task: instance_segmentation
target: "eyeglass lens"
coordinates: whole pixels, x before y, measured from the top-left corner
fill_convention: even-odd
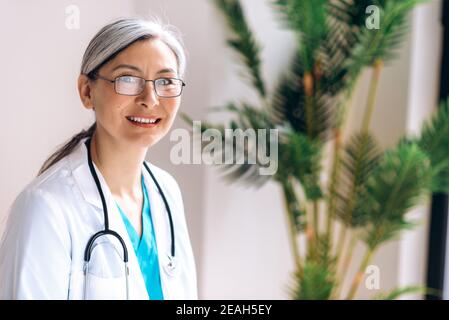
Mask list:
[[[129,95],[138,95],[144,90],[146,82],[145,79],[137,77],[131,76],[124,76],[116,78],[115,83],[115,89],[118,94]],[[183,82],[179,79],[167,78],[159,78],[154,80],[154,87],[157,95],[163,97],[175,97],[180,95],[182,91],[183,86]]]

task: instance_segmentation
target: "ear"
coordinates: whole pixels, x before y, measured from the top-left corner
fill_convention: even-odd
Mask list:
[[[89,78],[85,75],[84,74],[80,74],[78,78],[78,90],[80,98],[85,108],[95,110],[92,100],[91,95],[91,91],[92,83]]]

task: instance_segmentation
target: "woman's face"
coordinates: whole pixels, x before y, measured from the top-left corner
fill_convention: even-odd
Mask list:
[[[97,126],[97,131],[101,131],[116,140],[147,148],[159,141],[169,130],[172,125],[181,101],[180,96],[172,98],[164,98],[156,95],[153,82],[147,82],[143,92],[136,96],[129,96],[117,94],[114,89],[114,83],[99,79],[92,81],[87,81],[87,76],[81,75],[80,79],[89,83],[90,90],[84,90],[80,89],[80,93],[90,91],[90,98],[83,98],[84,105],[95,110]],[[163,77],[172,78],[179,78],[176,56],[166,44],[157,39],[148,39],[134,43],[116,56],[99,70],[99,76],[112,80],[119,76],[127,75],[140,77],[148,80],[152,80]],[[145,127],[136,125],[131,121],[130,117],[158,119],[156,124]]]

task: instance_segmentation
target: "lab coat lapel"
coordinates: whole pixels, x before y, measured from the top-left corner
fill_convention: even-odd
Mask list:
[[[129,275],[131,280],[130,287],[130,299],[142,299],[149,300],[145,284],[139,264],[131,241],[122,217],[121,216],[115,201],[103,178],[99,175],[108,208],[110,229],[116,231],[122,237],[125,242],[129,258],[129,267],[130,271]],[[96,167],[97,175],[99,172]]]
[[[110,229],[117,232],[123,239],[127,247],[129,260],[130,294],[130,299],[148,299],[148,295],[145,284],[137,259],[134,249],[122,218],[118,209],[116,203],[104,178],[98,168],[93,164],[102,188],[106,203],[108,208],[109,226]],[[98,190],[89,168],[87,158],[87,149],[84,143],[86,139],[84,139],[77,147],[71,155],[69,160],[71,164],[73,175],[79,186],[85,200],[94,207],[98,214],[101,215],[100,219],[104,222],[101,199]]]
[[[153,180],[147,170],[143,167],[144,181],[148,193],[150,208],[155,234],[158,253],[158,257],[162,288],[165,300],[170,299],[171,290],[169,290],[169,279],[165,271],[165,267],[169,261],[171,241],[170,234],[170,227],[168,217],[168,213],[165,207],[162,197]],[[163,184],[161,184],[161,178],[157,176],[153,169],[152,171],[153,174],[158,181],[162,188],[164,188]]]

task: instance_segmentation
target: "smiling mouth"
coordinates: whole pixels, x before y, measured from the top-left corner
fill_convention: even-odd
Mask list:
[[[161,118],[143,118],[139,117],[127,116],[126,119],[133,124],[141,126],[153,126],[157,124],[161,121]]]

